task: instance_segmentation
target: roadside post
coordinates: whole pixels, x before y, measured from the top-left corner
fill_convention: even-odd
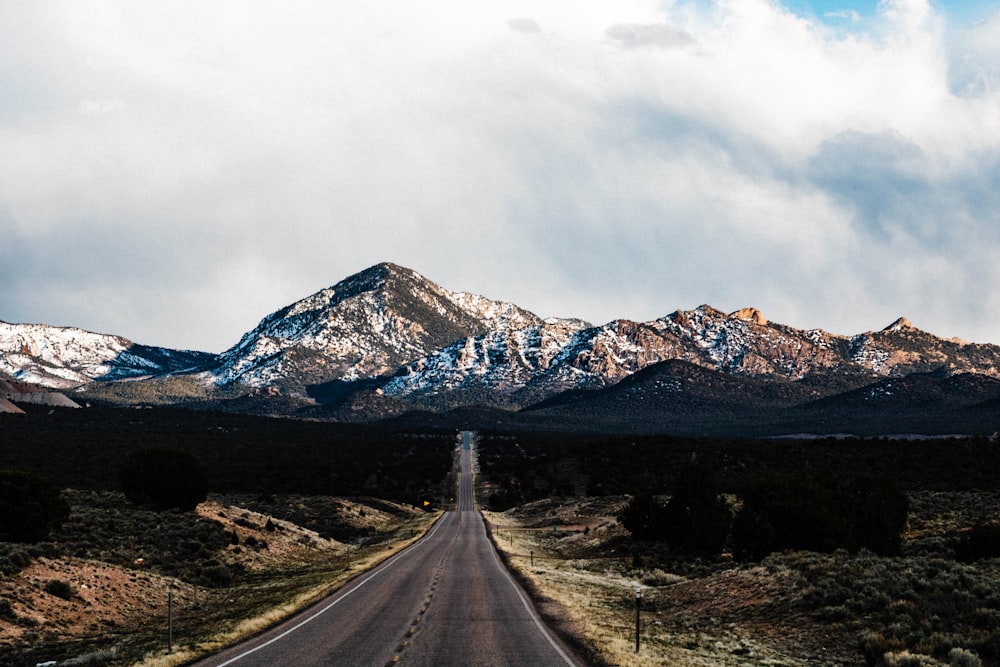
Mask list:
[[[172,653],[173,618],[173,588],[171,584],[168,589],[168,653]]]
[[[639,586],[636,586],[635,593],[636,617],[635,642],[635,652],[639,654],[640,646],[640,617],[641,595],[641,590]]]

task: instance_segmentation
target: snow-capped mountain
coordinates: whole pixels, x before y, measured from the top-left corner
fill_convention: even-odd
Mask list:
[[[238,382],[255,388],[275,384],[301,387],[333,380],[354,380],[393,373],[402,365],[461,339],[481,334],[540,325],[539,317],[514,305],[463,292],[450,292],[411,270],[384,262],[267,316],[235,346],[222,354],[210,375],[219,386]]]
[[[70,388],[96,381],[106,381],[185,372],[204,368],[215,356],[207,353],[173,350],[136,344],[122,337],[85,331],[80,329],[33,324],[11,324],[0,321],[0,373],[21,381],[52,388]]]
[[[526,407],[570,390],[607,388],[663,362],[677,361],[736,378],[802,383],[803,391],[779,391],[774,395],[818,398],[868,385],[878,380],[932,372],[941,378],[964,373],[1000,378],[1000,347],[942,339],[920,330],[902,318],[882,330],[841,337],[819,329],[803,330],[771,322],[753,307],[726,314],[707,305],[678,311],[646,323],[618,319],[598,327],[576,319],[543,319],[515,305],[464,292],[451,292],[409,269],[384,262],[268,315],[233,347],[219,355],[141,346],[116,336],[38,325],[0,324],[0,375],[48,387],[63,388],[115,380],[186,374],[202,385],[225,387],[230,398],[244,388],[251,399],[279,396],[330,404],[362,391],[364,406],[443,407],[478,404],[509,408]]]
[[[947,373],[972,372],[996,376],[1000,347],[940,339],[901,319],[882,330],[846,337],[819,330],[802,330],[769,322],[758,310],[749,308],[727,314],[705,305],[691,311],[679,311],[645,324],[621,319],[599,327],[554,328],[547,324],[523,330],[492,332],[457,342],[405,366],[382,389],[387,395],[412,399],[433,397],[432,404],[443,392],[453,395],[445,404],[463,403],[461,392],[479,396],[494,394],[493,404],[525,406],[569,389],[607,387],[647,367],[668,360],[681,360],[733,375],[782,378],[793,381],[831,373],[871,379],[942,370]]]
[[[578,320],[551,320],[530,328],[489,333],[460,341],[407,365],[382,388],[389,396],[410,397],[447,392],[493,395],[495,404],[524,405],[569,389],[601,387],[613,383],[650,364],[668,358],[688,358],[691,354],[670,337],[649,326],[620,319],[600,327],[594,327]],[[465,402],[459,395],[456,402]]]

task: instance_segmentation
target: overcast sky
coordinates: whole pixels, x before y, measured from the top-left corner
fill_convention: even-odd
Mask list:
[[[705,303],[726,311],[755,305],[772,321],[846,335],[880,328],[902,315],[934,334],[1000,344],[1000,13],[995,2],[931,3],[922,0],[769,2],[762,0],[571,0],[295,2],[48,2],[0,0],[0,320],[76,326],[148,344],[219,352],[233,344],[268,313],[381,261],[404,264],[447,288],[515,302],[541,316],[648,320]]]

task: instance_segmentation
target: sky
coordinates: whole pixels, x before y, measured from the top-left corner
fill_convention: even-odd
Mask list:
[[[728,312],[753,305],[773,322],[847,335],[883,328],[902,315],[934,335],[1000,344],[1000,4],[987,2],[751,0],[539,0],[307,2],[123,2],[0,0],[0,321],[74,326],[154,345],[221,353],[269,313],[384,260],[408,267],[447,288],[513,302],[543,317],[577,317],[599,324],[618,318],[646,321],[706,303]]]

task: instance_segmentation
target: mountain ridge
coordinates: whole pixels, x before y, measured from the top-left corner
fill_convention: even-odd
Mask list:
[[[138,383],[173,377],[200,389],[178,393],[177,404],[200,392],[206,396],[199,406],[211,405],[213,386],[244,398],[229,404],[246,406],[282,395],[285,411],[301,409],[323,415],[322,406],[342,406],[335,418],[376,418],[382,409],[397,414],[406,409],[442,410],[474,405],[516,410],[542,404],[565,392],[606,390],[628,379],[640,383],[643,371],[669,361],[683,364],[656,372],[676,372],[686,364],[740,381],[728,384],[714,375],[700,375],[707,385],[760,394],[730,407],[759,405],[769,391],[788,404],[827,397],[890,378],[930,373],[952,376],[969,373],[1000,379],[1000,346],[939,338],[918,328],[902,317],[881,329],[846,336],[770,322],[760,310],[750,307],[727,313],[706,304],[641,323],[622,318],[597,326],[581,320],[542,318],[514,304],[444,288],[412,270],[385,261],[266,315],[234,345],[219,355],[144,346],[119,337],[74,329],[0,322],[0,375],[45,387],[86,391],[121,382]],[[163,382],[156,384],[159,400],[171,400]],[[705,400],[724,403],[728,397],[707,393]]]

